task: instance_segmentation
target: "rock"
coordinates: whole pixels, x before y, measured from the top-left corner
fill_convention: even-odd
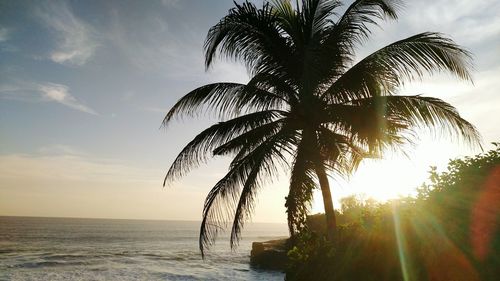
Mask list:
[[[251,265],[262,269],[279,270],[285,270],[288,262],[288,257],[287,255],[288,251],[291,247],[291,242],[289,238],[282,238],[284,239],[279,239],[261,242],[252,242],[251,259]],[[325,214],[318,214],[314,215],[307,216],[307,225],[310,230],[320,234],[326,234]]]
[[[279,270],[284,270],[286,267],[288,259],[287,255],[288,249],[288,239],[287,238],[283,239],[280,239],[262,242],[252,242],[251,261],[251,265],[264,269]]]

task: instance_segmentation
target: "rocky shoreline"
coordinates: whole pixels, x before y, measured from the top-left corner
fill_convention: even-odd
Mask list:
[[[279,239],[261,242],[253,242],[252,247],[250,259],[251,265],[260,268],[264,269],[277,270],[285,270],[287,263],[288,259],[287,255],[288,249],[288,238],[282,238],[284,239]]]

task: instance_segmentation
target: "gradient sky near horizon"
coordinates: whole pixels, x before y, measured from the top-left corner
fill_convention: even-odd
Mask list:
[[[187,119],[175,123],[166,130],[159,129],[163,116],[175,101],[192,89],[211,82],[224,81],[247,82],[248,77],[244,68],[235,62],[219,61],[206,73],[204,69],[202,47],[206,33],[233,5],[230,0],[96,1],[38,1],[0,0],[0,215],[199,220],[205,195],[227,169],[228,159],[215,159],[207,165],[195,170],[171,187],[162,189],[163,175],[176,155],[195,134],[214,121],[207,118]],[[373,27],[373,36],[358,52],[358,59],[391,42],[423,31],[441,31],[475,54],[474,84],[458,81],[447,75],[429,77],[420,82],[407,85],[400,93],[421,94],[442,98],[457,107],[462,116],[477,126],[483,137],[484,149],[490,148],[489,142],[500,141],[499,117],[500,101],[500,2],[496,0],[424,0],[407,1],[398,21],[382,23],[380,28]],[[450,158],[478,153],[479,149],[471,149],[453,140],[436,138],[422,132],[421,142],[408,150],[408,157],[388,153],[385,160],[367,160],[350,180],[330,179],[335,199],[355,193],[382,200],[408,194],[425,180],[431,164],[443,169]],[[268,222],[284,222],[286,218],[284,204],[288,182],[285,175],[261,190],[253,221]],[[321,199],[318,194],[312,212],[321,211]]]

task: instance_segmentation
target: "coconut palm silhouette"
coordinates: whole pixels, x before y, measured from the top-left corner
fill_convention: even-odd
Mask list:
[[[251,216],[258,190],[283,167],[290,172],[290,185],[286,203],[290,234],[294,236],[302,227],[312,199],[312,191],[320,185],[325,209],[328,238],[335,241],[336,221],[327,174],[349,175],[365,157],[378,157],[387,149],[401,149],[416,139],[415,128],[426,128],[464,139],[472,144],[479,142],[479,136],[474,126],[462,118],[453,106],[437,98],[415,95],[401,95],[398,91],[404,82],[412,81],[437,72],[448,72],[460,79],[470,80],[471,57],[468,52],[440,33],[426,32],[392,43],[355,62],[355,49],[370,37],[370,28],[380,20],[395,19],[402,2],[395,0],[356,0],[339,17],[336,12],[342,7],[342,2],[331,0],[303,0],[294,4],[285,0],[277,0],[258,6],[249,2],[237,4],[215,25],[208,32],[204,46],[207,70],[217,57],[235,59],[244,63],[251,77],[247,84],[224,82],[205,85],[190,92],[180,99],[167,114],[163,122],[165,126],[175,117],[181,115],[193,116],[205,111],[215,111],[222,121],[199,133],[179,154],[166,174],[164,185],[177,179],[215,155],[229,155],[233,158],[228,172],[209,192],[204,204],[199,243],[202,254],[214,241],[220,230],[231,223],[231,248],[238,244],[244,222]]]

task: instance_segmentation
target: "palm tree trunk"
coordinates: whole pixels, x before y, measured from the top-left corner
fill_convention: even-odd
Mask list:
[[[326,220],[326,224],[327,236],[329,241],[334,242],[336,238],[336,234],[337,228],[335,213],[333,206],[332,196],[331,195],[330,188],[326,172],[324,166],[320,163],[315,164],[315,170],[318,177],[322,194],[324,205]]]

